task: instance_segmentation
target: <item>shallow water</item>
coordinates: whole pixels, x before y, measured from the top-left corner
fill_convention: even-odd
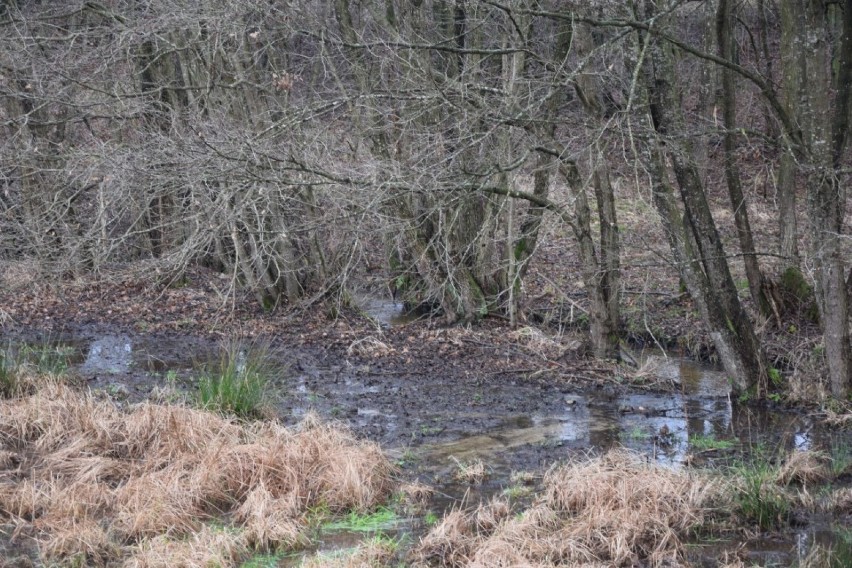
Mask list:
[[[282,416],[292,423],[309,411],[348,423],[356,433],[379,441],[404,470],[437,488],[431,507],[438,514],[461,503],[474,504],[513,487],[512,473],[526,471],[539,475],[554,463],[624,445],[670,467],[720,465],[757,447],[774,452],[795,449],[828,449],[839,440],[806,415],[743,406],[729,400],[727,380],[719,370],[659,353],[643,354],[637,358],[661,377],[679,386],[675,394],[638,393],[621,395],[606,389],[576,392],[562,385],[532,384],[519,379],[495,381],[482,385],[425,374],[402,376],[376,374],[368,365],[355,366],[346,361],[324,361],[321,356],[280,346],[272,351],[277,365],[286,370],[277,397]],[[147,336],[93,331],[52,338],[52,342],[68,349],[72,368],[93,387],[117,391],[130,400],[143,399],[156,388],[167,386],[167,372],[184,379],[184,388],[192,389],[192,377],[201,365],[217,356],[219,345],[202,339]],[[807,552],[812,544],[832,538],[828,522],[786,532],[780,538],[747,541],[749,561],[770,565],[786,565]],[[488,475],[482,484],[472,486],[454,479],[460,465],[479,460],[485,462]],[[349,547],[364,535],[323,534],[320,550]],[[728,542],[700,548],[699,558],[709,558],[736,544]],[[702,449],[707,440],[727,440],[733,445],[729,450]],[[415,523],[395,529],[394,534],[416,533],[423,528]],[[398,324],[388,316],[387,325]]]

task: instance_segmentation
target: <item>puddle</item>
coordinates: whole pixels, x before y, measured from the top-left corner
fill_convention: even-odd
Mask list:
[[[403,375],[374,373],[369,366],[354,367],[343,359],[326,360],[327,352],[275,346],[274,364],[290,368],[281,385],[281,415],[286,422],[295,423],[308,411],[348,423],[356,434],[378,441],[412,474],[437,488],[432,507],[439,514],[464,502],[472,504],[510,488],[513,471],[542,472],[554,464],[589,452],[600,453],[618,445],[631,448],[666,466],[678,468],[687,463],[712,465],[729,454],[696,444],[702,440],[728,440],[736,452],[760,446],[774,450],[829,449],[834,440],[807,416],[740,406],[730,401],[725,373],[687,360],[650,353],[641,355],[640,362],[659,376],[680,386],[675,394],[614,394],[606,389],[574,393],[565,384],[530,383],[520,378],[461,378],[436,371]],[[217,356],[219,344],[204,339],[92,332],[88,335],[60,337],[52,341],[72,352],[69,363],[96,388],[108,388],[118,383],[126,386],[131,396],[142,398],[154,387],[164,384],[167,370],[192,375],[200,364]],[[831,534],[825,527],[810,527],[772,542],[750,541],[746,549],[759,563],[786,562]],[[366,308],[383,326],[399,325],[405,321],[399,304],[378,301]],[[489,473],[481,485],[460,484],[453,478],[460,465],[482,459]],[[364,535],[323,534],[319,550],[334,550],[355,545]],[[393,530],[405,535],[421,529],[403,525]]]
[[[403,303],[390,299],[365,295],[356,301],[363,311],[384,327],[388,328],[407,324],[418,320],[421,316],[413,311],[407,311]]]
[[[84,360],[80,368],[80,372],[86,374],[94,374],[103,373],[116,374],[127,371],[133,363],[133,347],[131,339],[125,335],[117,336],[106,335],[90,343]]]

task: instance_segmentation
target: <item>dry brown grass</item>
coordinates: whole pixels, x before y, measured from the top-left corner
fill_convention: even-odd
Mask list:
[[[682,536],[703,523],[713,508],[724,500],[721,484],[712,479],[647,463],[632,453],[618,450],[601,457],[552,470],[545,476],[543,496],[520,516],[512,516],[506,502],[496,501],[471,512],[453,511],[427,535],[413,552],[414,563],[421,566],[487,567],[514,566],[520,567],[626,565],[677,566],[683,562]]]
[[[347,349],[347,354],[351,356],[357,356],[363,358],[374,358],[383,357],[394,353],[394,348],[385,342],[373,336],[363,337],[352,342]]]
[[[399,491],[407,503],[415,505],[425,505],[434,494],[434,490],[431,486],[415,481],[416,482],[406,483],[400,486]]]
[[[346,431],[309,417],[297,428],[287,428],[275,423],[244,424],[191,408],[143,404],[123,412],[112,403],[52,382],[30,395],[0,402],[0,519],[17,526],[16,536],[37,538],[43,559],[50,562],[79,556],[89,566],[124,560],[128,566],[168,566],[233,565],[248,547],[263,550],[305,543],[304,518],[307,510],[321,504],[333,512],[371,509],[386,499],[392,490],[392,467],[376,444],[359,441]],[[210,522],[230,522],[226,530],[210,530]]]
[[[486,464],[480,459],[475,459],[469,462],[462,462],[453,457],[452,458],[456,465],[456,469],[453,475],[454,479],[462,483],[471,484],[480,484],[484,481],[488,474]]]
[[[776,483],[783,486],[793,483],[804,485],[825,482],[830,476],[829,457],[822,452],[812,451],[798,451],[791,452],[779,469],[776,478]]]
[[[300,564],[300,568],[380,568],[391,565],[396,552],[396,546],[394,542],[383,539],[372,539],[358,545],[354,550],[337,552],[332,554],[320,553],[306,559]]]
[[[852,515],[852,488],[847,487],[834,490],[826,499],[824,505],[824,509],[829,513],[839,516],[845,515],[847,516]]]
[[[143,541],[123,563],[124,568],[186,568],[235,566],[248,552],[241,536],[234,532],[205,526],[188,538],[177,539],[165,534]]]
[[[545,360],[558,359],[564,356],[569,352],[577,351],[582,345],[577,339],[560,337],[554,338],[549,336],[538,329],[528,326],[517,329],[510,334],[518,343],[523,346],[532,353]]]

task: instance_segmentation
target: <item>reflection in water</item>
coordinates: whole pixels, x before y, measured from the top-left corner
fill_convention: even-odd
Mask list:
[[[507,417],[498,428],[450,442],[424,448],[425,457],[437,459],[438,463],[448,456],[464,459],[482,458],[498,468],[505,467],[507,472],[523,464],[524,456],[514,456],[513,452],[520,452],[524,446],[553,446],[604,451],[615,446],[623,446],[640,452],[663,464],[679,467],[696,451],[691,442],[697,438],[734,441],[739,447],[748,449],[760,446],[778,450],[809,449],[815,444],[811,421],[805,416],[734,405],[727,395],[719,396],[719,388],[723,383],[715,371],[702,374],[696,365],[670,360],[674,369],[687,371],[681,380],[685,391],[702,394],[630,394],[614,399],[607,395],[573,395],[563,414],[537,416],[519,415]],[[717,397],[708,397],[706,392],[717,392]],[[826,447],[826,439],[816,445]]]
[[[730,391],[730,385],[727,377],[721,369],[715,367],[703,366],[697,362],[690,359],[679,357],[668,357],[656,351],[644,352],[639,358],[643,365],[650,366],[655,369],[655,373],[661,378],[679,386],[682,393],[686,395],[712,397],[727,396]]]
[[[420,317],[417,313],[406,311],[404,304],[391,299],[387,299],[374,297],[366,297],[358,302],[366,313],[377,321],[384,327],[391,327],[401,325],[415,321]]]
[[[85,373],[120,373],[129,369],[133,361],[133,354],[132,343],[129,337],[122,335],[114,336],[106,335],[92,342],[89,348],[85,360],[81,366],[81,371]]]

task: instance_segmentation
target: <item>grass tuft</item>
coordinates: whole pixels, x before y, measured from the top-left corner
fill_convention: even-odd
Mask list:
[[[544,477],[544,495],[520,515],[514,515],[506,500],[495,500],[472,511],[452,511],[426,535],[412,553],[415,564],[484,568],[493,566],[614,565],[681,565],[683,560],[682,538],[703,524],[713,510],[725,501],[722,484],[708,476],[667,469],[647,462],[637,455],[623,450],[615,450],[604,456],[553,469]]]
[[[300,568],[368,568],[388,566],[392,565],[392,561],[398,552],[400,541],[381,535],[376,536],[361,543],[353,549],[331,552],[322,552],[306,559],[300,564]]]
[[[264,344],[245,345],[238,342],[225,346],[218,361],[208,366],[204,371],[199,385],[198,398],[200,405],[206,409],[243,418],[261,418],[268,414],[269,405],[267,400],[270,393],[270,386],[276,375],[275,370],[269,359],[269,347]]]
[[[701,435],[697,434],[689,437],[689,443],[692,448],[697,451],[729,450],[735,446],[735,442],[731,440],[719,439],[712,435]]]
[[[812,451],[801,451],[797,450],[788,455],[778,470],[776,477],[776,483],[783,486],[794,484],[806,485],[824,482],[830,477],[830,458],[822,452]]]
[[[485,463],[480,459],[475,459],[469,462],[462,462],[454,457],[450,458],[456,463],[456,469],[453,478],[462,483],[479,485],[484,481],[488,473]]]
[[[745,522],[757,525],[760,529],[769,530],[787,524],[791,516],[791,500],[777,483],[779,473],[779,469],[764,458],[758,458],[752,463],[733,465],[733,485],[735,495],[734,499],[737,512]]]
[[[367,532],[376,532],[393,528],[400,520],[397,514],[393,511],[387,508],[382,507],[373,512],[363,514],[353,511],[343,518],[323,524],[322,529],[332,531]]]
[[[47,381],[55,381],[67,373],[70,363],[71,349],[46,342],[41,345],[22,345],[17,347],[7,346],[5,351],[0,352],[0,398],[11,398],[25,395],[34,391],[40,383]]]

